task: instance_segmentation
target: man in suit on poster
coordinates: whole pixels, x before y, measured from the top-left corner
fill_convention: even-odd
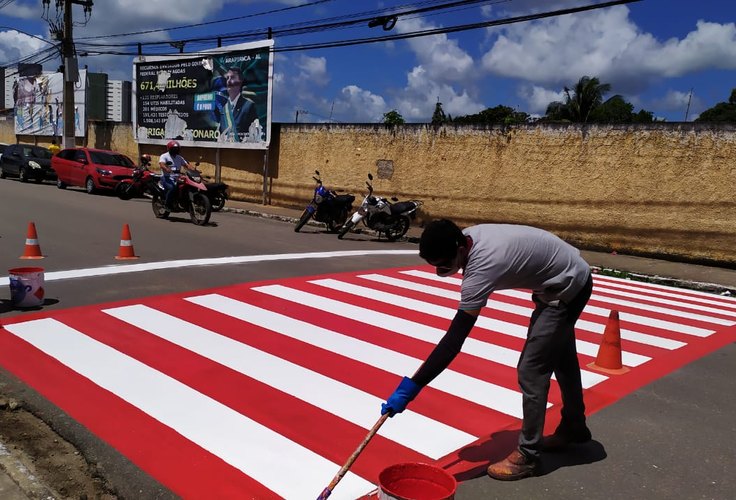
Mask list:
[[[250,99],[243,96],[243,79],[242,70],[237,67],[230,67],[223,76],[217,80],[216,84],[225,85],[217,93],[214,114],[215,119],[219,122],[219,131],[224,142],[244,142],[253,121],[258,119],[255,103]]]

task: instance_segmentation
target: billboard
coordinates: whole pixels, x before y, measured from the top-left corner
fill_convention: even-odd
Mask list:
[[[186,54],[179,56],[140,56],[134,62],[134,131],[137,142],[148,144],[164,144],[171,139],[177,139],[185,146],[252,149],[267,149],[270,142],[271,122],[272,73],[273,69],[271,48],[274,40],[267,40],[204,51],[196,55]]]
[[[29,74],[24,77],[22,72],[14,81],[12,86],[15,120],[15,134],[24,135],[63,136],[64,121],[63,116],[63,98],[64,74],[55,72],[44,72],[36,74]],[[74,98],[75,102],[74,109],[75,137],[83,137],[86,132],[86,86],[87,74],[85,69],[79,72],[79,81],[75,83]]]

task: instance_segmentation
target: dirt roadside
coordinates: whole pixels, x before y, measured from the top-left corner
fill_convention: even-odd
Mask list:
[[[0,466],[30,499],[83,499],[116,500],[120,498],[108,484],[95,465],[87,462],[82,454],[71,444],[62,438],[42,420],[26,409],[17,400],[0,395]]]

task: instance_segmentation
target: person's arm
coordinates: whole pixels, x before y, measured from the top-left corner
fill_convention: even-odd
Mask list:
[[[425,361],[411,378],[416,384],[422,387],[427,385],[443,371],[444,371],[460,352],[463,344],[473,327],[481,310],[474,310],[470,311],[458,310],[446,333]]]
[[[480,308],[476,310],[458,310],[446,333],[429,356],[412,377],[404,377],[398,387],[382,406],[381,413],[393,415],[403,412],[406,407],[419,393],[424,387],[449,366],[460,351],[464,342],[474,325],[480,312]]]

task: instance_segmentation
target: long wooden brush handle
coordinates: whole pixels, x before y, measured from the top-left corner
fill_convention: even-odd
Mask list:
[[[325,500],[328,498],[332,491],[342,478],[347,472],[366,446],[389,416],[389,414],[387,413],[381,416],[357,448],[349,458],[330,483],[316,500]]]

